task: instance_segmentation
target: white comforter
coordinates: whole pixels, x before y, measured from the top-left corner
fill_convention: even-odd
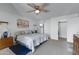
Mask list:
[[[35,49],[33,48],[36,46],[41,45],[39,44],[47,40],[48,40],[48,36],[46,34],[42,35],[44,34],[27,34],[25,35],[21,35],[17,37],[17,39],[19,42],[27,47],[32,50],[33,53]]]

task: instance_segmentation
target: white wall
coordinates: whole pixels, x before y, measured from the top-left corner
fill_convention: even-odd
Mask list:
[[[57,33],[58,29],[58,26],[57,28],[58,24],[57,22],[58,22],[56,18],[51,18],[53,19],[44,20],[40,20],[42,21],[38,22],[44,24],[44,33],[45,33],[49,34],[51,39],[59,40],[58,39],[58,34],[57,36],[58,32]]]
[[[45,28],[45,32],[49,34],[50,34],[51,39],[59,40],[58,39],[58,22],[61,21],[67,21],[67,41],[69,42],[73,42],[73,34],[76,34],[78,32],[79,34],[79,17],[76,16],[78,15],[72,14],[74,15],[61,16],[62,17],[52,18],[47,20],[46,19],[44,23],[46,27]]]
[[[59,40],[58,39],[58,23],[57,19],[53,18],[52,18],[50,22],[51,26],[50,24],[50,35],[51,39]]]
[[[68,21],[67,28],[68,26],[67,31],[67,41],[69,42],[73,42],[73,34],[77,34],[79,31],[79,17],[75,17],[77,18],[68,19]]]
[[[50,20],[48,20],[44,22],[44,33],[50,34],[50,27],[51,23],[50,25]],[[47,28],[48,28],[48,29],[47,30]]]
[[[16,23],[16,19],[20,18],[19,17],[18,13],[17,13],[13,7],[12,8],[11,4],[0,4],[0,21],[5,21],[9,22],[8,27],[10,32],[11,31],[12,32],[16,30],[17,28]]]
[[[2,4],[4,3],[0,4],[0,21],[6,21],[10,23],[7,25],[9,31],[13,33],[14,32],[18,31],[19,30],[24,30],[17,27],[17,19],[22,18],[26,19],[24,20],[29,20],[30,24],[30,28],[33,29],[33,24],[37,23],[33,20],[26,18],[28,17],[25,18],[19,15],[16,10],[9,2],[9,4],[7,3]],[[1,26],[1,28],[2,28],[2,27]],[[1,31],[0,30],[0,32],[1,32]]]
[[[58,22],[63,20],[65,21],[67,20],[64,20],[64,17],[65,16],[60,16],[62,17],[52,18],[47,20],[46,19],[44,23],[46,28],[45,27],[45,32],[49,34],[51,39],[52,39],[58,40]]]

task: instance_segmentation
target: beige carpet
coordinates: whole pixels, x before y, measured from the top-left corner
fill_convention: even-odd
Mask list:
[[[37,48],[35,52],[34,51],[34,55],[72,55],[73,53],[73,45],[67,42],[65,41],[67,40],[49,40]]]
[[[0,51],[0,55],[15,55],[9,48],[5,48],[1,50]]]

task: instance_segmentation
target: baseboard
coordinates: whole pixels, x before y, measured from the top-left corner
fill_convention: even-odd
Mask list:
[[[65,37],[59,37],[59,39],[68,39]]]
[[[69,41],[67,38],[67,42],[69,43],[73,43],[73,41]]]
[[[74,42],[72,41],[67,39],[67,42],[72,43]]]
[[[57,39],[49,39],[52,40],[59,40]]]

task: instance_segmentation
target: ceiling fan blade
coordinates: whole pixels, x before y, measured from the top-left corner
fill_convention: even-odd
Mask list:
[[[40,5],[40,9],[43,9],[49,5],[48,3],[42,3],[44,4]]]
[[[34,10],[31,10],[29,11],[26,12],[29,13],[36,11]]]
[[[30,5],[29,6],[35,9],[36,5],[33,3],[29,3],[26,5]]]
[[[49,10],[41,10],[44,12],[49,12]]]

